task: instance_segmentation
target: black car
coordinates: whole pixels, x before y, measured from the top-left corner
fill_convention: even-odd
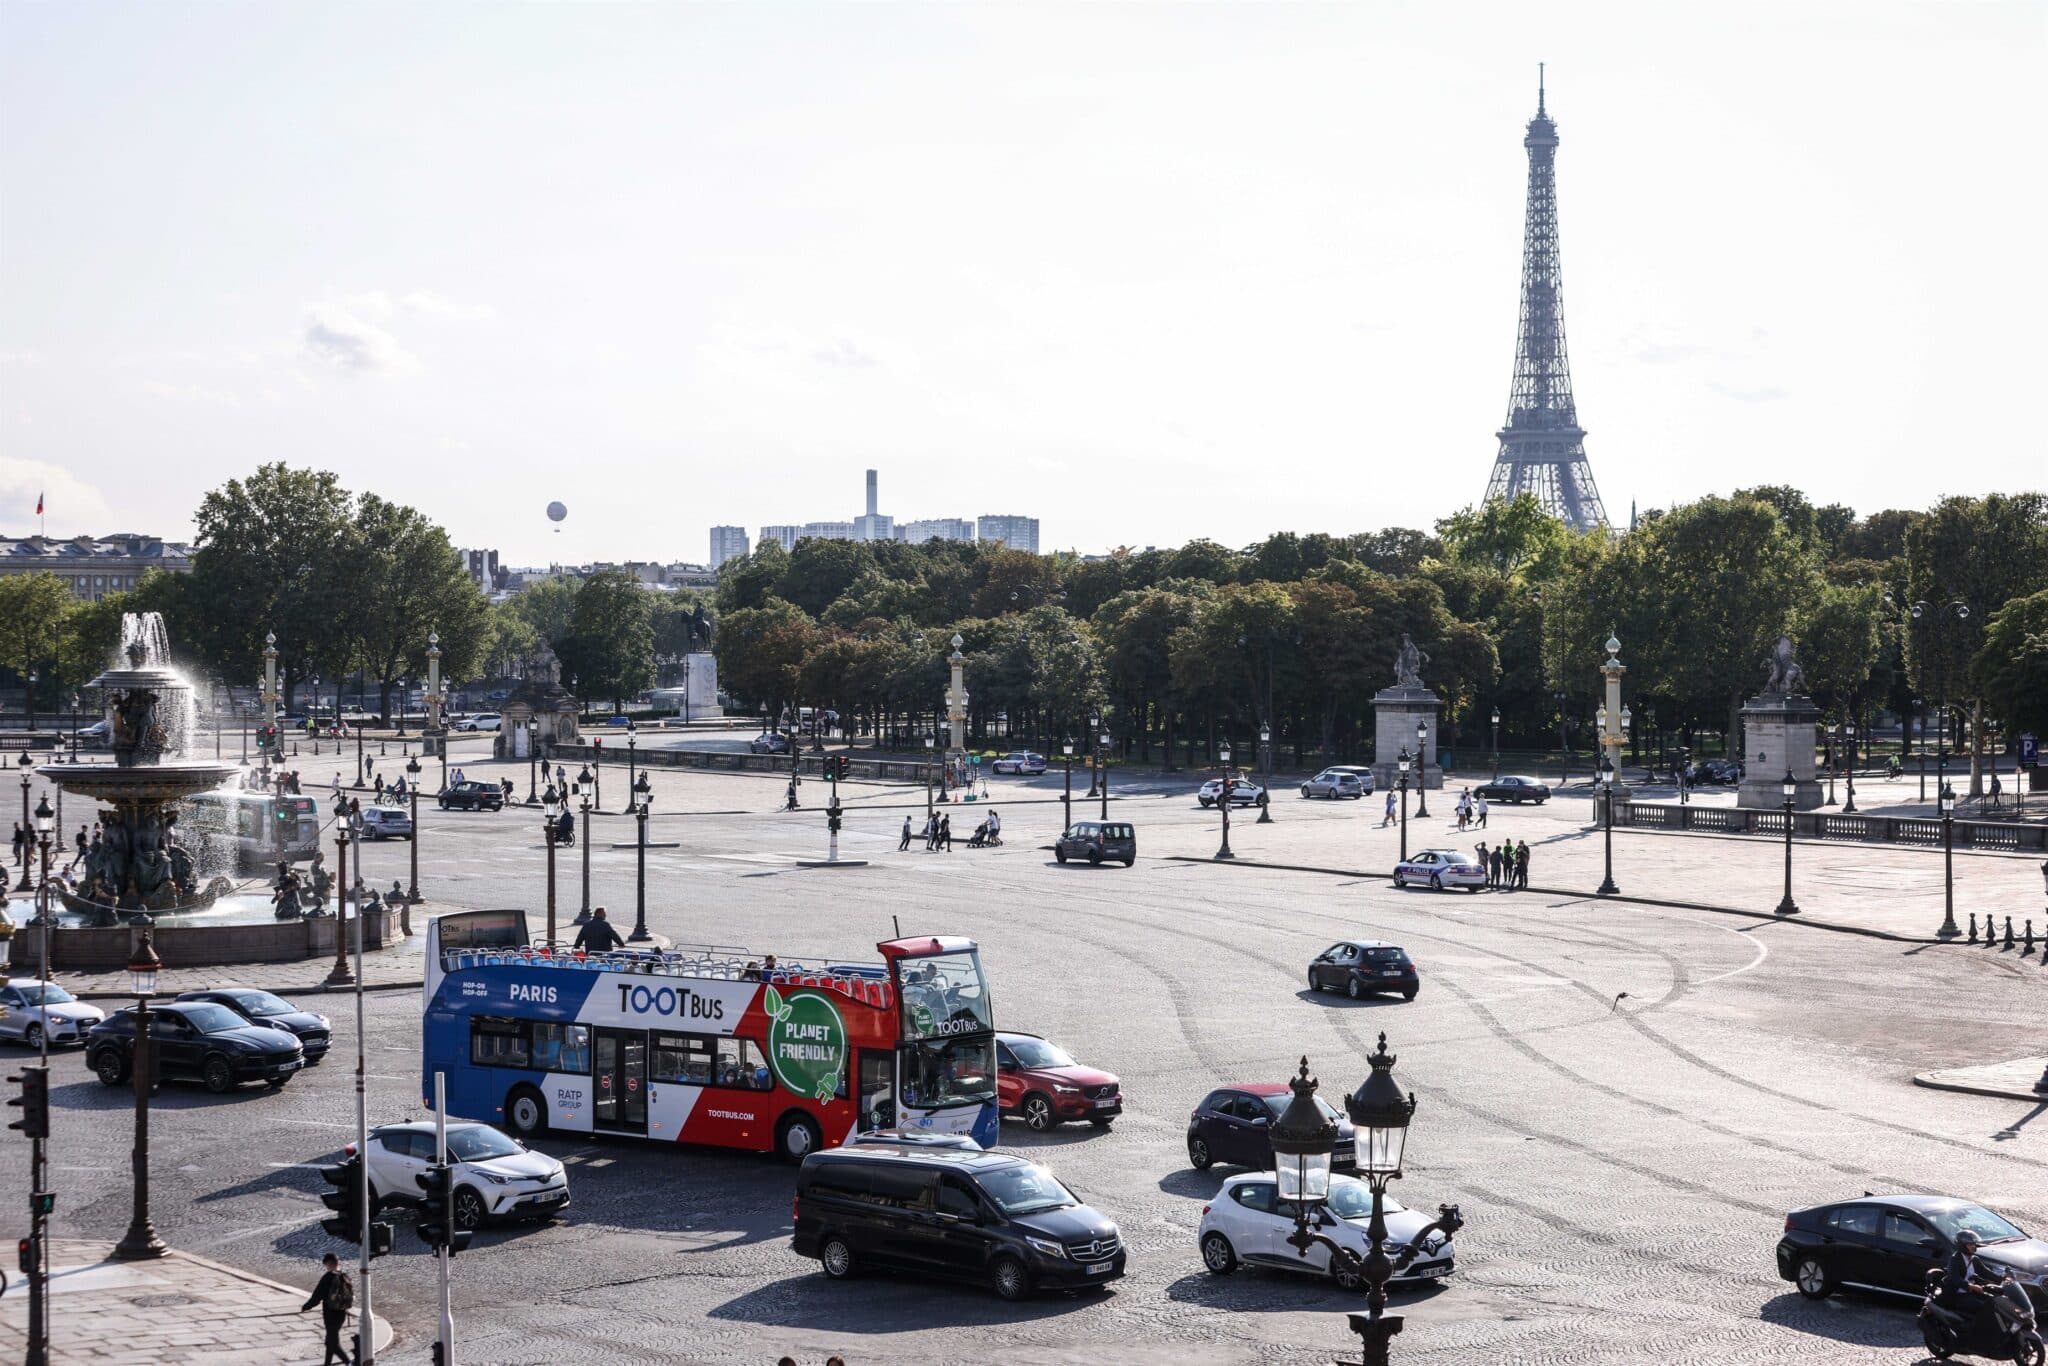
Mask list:
[[[1259,1083],[1215,1089],[1191,1112],[1187,1132],[1187,1147],[1191,1165],[1202,1171],[1219,1162],[1257,1170],[1271,1170],[1275,1164],[1268,1130],[1293,1097],[1289,1086],[1282,1083]],[[1322,1114],[1337,1127],[1337,1137],[1332,1156],[1332,1168],[1355,1171],[1355,1134],[1350,1120],[1319,1097],[1315,1101]]]
[[[1057,863],[1065,864],[1070,858],[1082,858],[1093,866],[1106,861],[1120,861],[1127,867],[1134,866],[1136,849],[1135,828],[1131,823],[1084,820],[1076,822],[1055,840],[1054,850]]]
[[[1873,1196],[1789,1213],[1776,1252],[1778,1274],[1809,1298],[1822,1299],[1847,1286],[1921,1299],[1929,1270],[1943,1265],[1953,1250],[1955,1236],[1965,1229],[1974,1230],[1983,1241],[1977,1258],[1995,1275],[2000,1267],[2011,1268],[2017,1281],[2025,1285],[2038,1310],[2048,1311],[2048,1244],[1980,1205],[1950,1197],[1926,1195]]]
[[[1698,762],[1687,771],[1687,786],[1727,786],[1738,785],[1742,778],[1742,766],[1730,760],[1718,759]]]
[[[157,1079],[189,1078],[202,1081],[212,1093],[224,1093],[245,1082],[259,1079],[278,1089],[304,1066],[304,1051],[295,1037],[281,1030],[253,1025],[223,1005],[197,1001],[165,1003],[150,1009],[151,1054]],[[86,1063],[105,1085],[124,1085],[131,1075],[135,1041],[136,1011],[130,1007],[110,1016],[88,1033]]]
[[[449,786],[439,795],[438,802],[442,810],[501,810],[504,804],[504,794],[501,785],[473,781],[463,781]]]
[[[1473,795],[1491,802],[1520,804],[1525,802],[1544,803],[1552,796],[1549,786],[1534,777],[1509,774],[1473,788]]]
[[[225,1006],[251,1024],[281,1030],[297,1038],[302,1046],[308,1065],[319,1062],[329,1050],[331,1039],[331,1022],[326,1016],[300,1009],[274,994],[252,988],[225,987],[183,993],[174,999],[180,1002],[203,1001]]]
[[[1310,962],[1307,975],[1310,988],[1315,991],[1343,991],[1355,1000],[1369,994],[1398,993],[1405,999],[1413,1000],[1420,990],[1417,968],[1402,948],[1382,941],[1339,941]]]
[[[1124,1275],[1126,1255],[1116,1224],[1069,1192],[1046,1168],[1012,1155],[963,1149],[862,1145],[810,1153],[799,1171],[793,1211],[793,1251],[820,1261],[827,1277],[841,1281],[869,1267],[987,1283],[1004,1299],[1017,1300],[1037,1289],[1078,1289],[1114,1281]]]

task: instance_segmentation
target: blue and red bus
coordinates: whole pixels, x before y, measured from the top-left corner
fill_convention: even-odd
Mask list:
[[[444,1072],[450,1116],[498,1124],[523,1137],[555,1131],[619,1135],[777,1153],[790,1161],[868,1130],[886,1128],[969,1134],[985,1147],[994,1144],[999,1124],[991,999],[973,940],[927,936],[880,942],[878,962],[857,964],[796,961],[715,946],[584,954],[532,945],[521,910],[453,912],[430,922],[427,933],[422,1058],[422,1102],[430,1107],[434,1072]]]

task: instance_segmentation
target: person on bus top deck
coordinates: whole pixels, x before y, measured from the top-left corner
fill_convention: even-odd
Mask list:
[[[624,941],[606,919],[606,908],[599,906],[593,909],[592,917],[580,930],[572,946],[574,950],[592,952],[605,952],[624,948]]]

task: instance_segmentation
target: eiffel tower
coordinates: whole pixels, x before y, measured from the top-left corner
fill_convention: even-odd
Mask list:
[[[1557,129],[1547,114],[1542,69],[1539,65],[1539,105],[1524,138],[1529,168],[1518,347],[1507,423],[1498,433],[1500,444],[1485,501],[1510,500],[1527,491],[1551,514],[1582,531],[1605,527],[1606,518],[1584,449],[1584,431],[1578,424],[1569,374],[1562,306],[1554,169]]]

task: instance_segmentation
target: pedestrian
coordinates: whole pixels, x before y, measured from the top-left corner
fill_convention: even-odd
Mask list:
[[[89,848],[88,836],[85,827],[82,823],[77,832],[75,842],[76,854],[66,871],[77,868],[78,864],[86,859]]]
[[[1383,818],[1381,828],[1385,828],[1394,822],[1396,813],[1396,796],[1393,789],[1389,788],[1385,794]]]
[[[303,1313],[317,1305],[321,1307],[325,1336],[325,1349],[322,1366],[338,1361],[344,1366],[353,1366],[354,1359],[343,1345],[340,1337],[354,1303],[354,1287],[348,1274],[341,1270],[338,1257],[330,1252],[323,1257],[323,1274],[299,1312]]]
[[[452,777],[453,783],[459,785],[466,781],[463,770],[459,767],[453,770]]]
[[[577,951],[605,952],[623,948],[625,942],[608,922],[605,907],[599,906],[593,909],[591,920],[586,923],[579,932],[572,946]]]
[[[907,814],[904,818],[899,848],[899,852],[907,850],[913,837],[912,817]]]
[[[940,816],[940,839],[945,852],[951,853],[953,839],[950,820],[950,813]]]
[[[13,846],[15,861],[25,866],[26,858],[24,847],[26,836],[22,825],[18,822],[14,825]]]
[[[1477,819],[1478,828],[1485,829],[1488,823],[1489,808],[1483,794],[1474,797],[1474,809]]]
[[[334,799],[339,799],[342,791],[342,775],[338,769],[333,775],[332,786],[332,795]]]
[[[936,816],[929,813],[922,833],[926,851],[932,851],[936,848],[938,826]]]
[[[1990,794],[1991,800],[1990,805],[1993,810],[2002,809],[2002,784],[1999,776],[1995,769],[1991,775]]]
[[[1500,889],[1504,854],[1501,846],[1495,846],[1489,856],[1487,885],[1491,888]]]
[[[1517,846],[1515,860],[1515,874],[1516,884],[1519,889],[1526,890],[1529,882],[1530,845],[1526,839]]]
[[[373,789],[374,793],[373,804],[382,804],[384,797],[384,782],[381,775],[375,775]]]
[[[1489,865],[1489,851],[1485,841],[1480,841],[1476,848],[1476,860],[1483,877],[1486,873]]]

